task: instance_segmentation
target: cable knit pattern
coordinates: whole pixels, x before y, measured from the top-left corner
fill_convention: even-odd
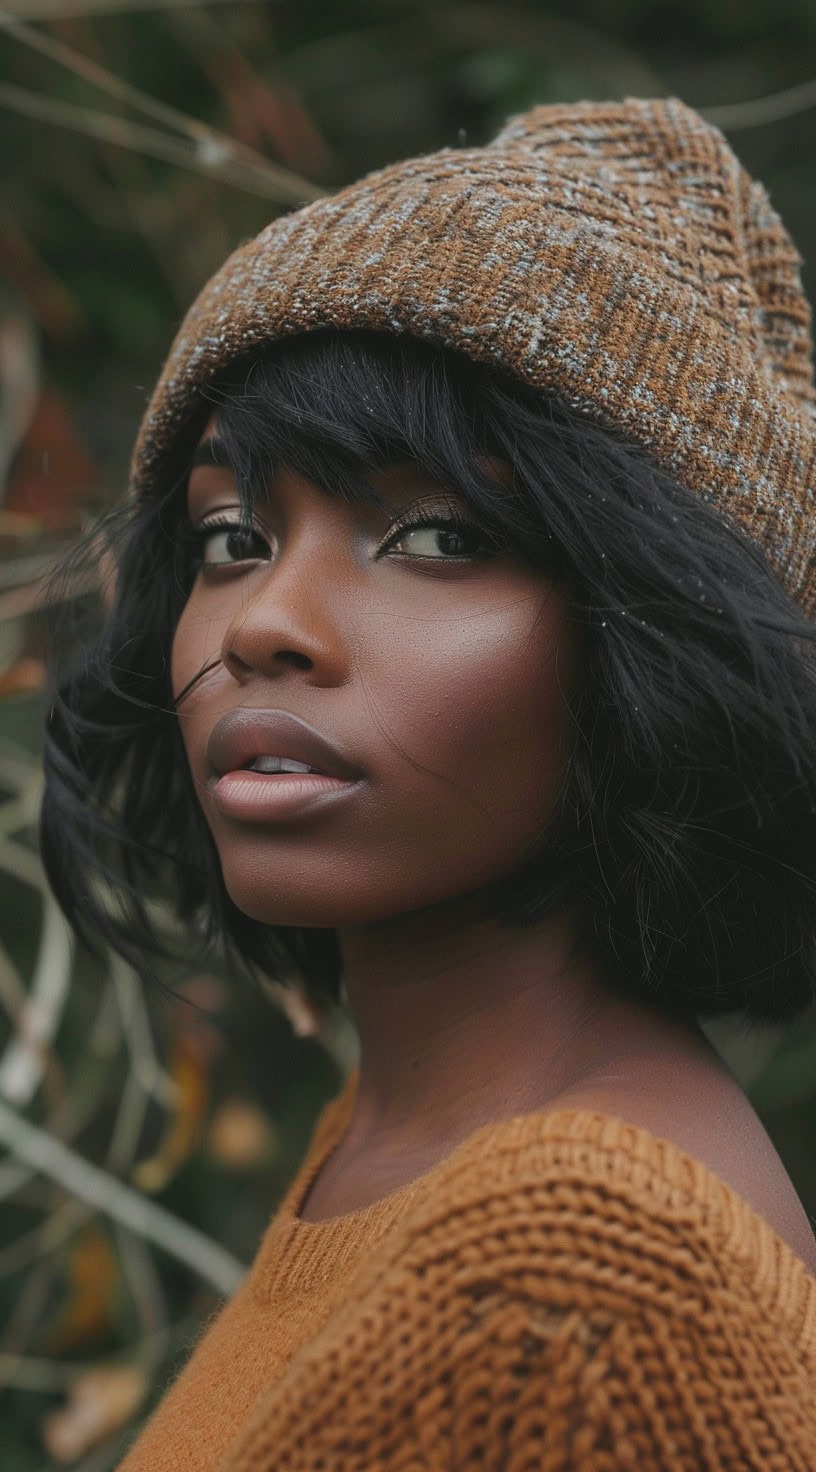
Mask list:
[[[813,377],[810,307],[802,291],[799,254],[763,188],[745,172],[722,134],[677,98],[542,105],[514,119],[486,147],[451,149],[394,164],[274,222],[234,253],[203,290],[182,323],[141,427],[133,462],[133,493],[148,494],[192,412],[202,412],[201,390],[235,357],[286,335],[327,327],[407,332],[455,347],[482,362],[500,367],[536,388],[555,390],[574,406],[628,437],[745,531],[764,549],[780,580],[809,616],[816,616],[816,400]]]
[[[212,1325],[121,1466],[120,1472],[467,1472],[796,1472],[816,1472],[816,1281],[791,1249],[726,1182],[678,1147],[616,1117],[576,1108],[526,1115],[480,1128],[422,1177],[366,1208],[323,1222],[300,1221],[297,1208],[350,1121],[359,1072],[354,1069],[341,1093],[322,1111],[303,1162],[270,1226],[246,1282]]]

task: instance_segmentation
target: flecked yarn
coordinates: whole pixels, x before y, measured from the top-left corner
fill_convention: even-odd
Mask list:
[[[681,481],[741,526],[763,549],[779,579],[810,618],[816,616],[816,422],[810,308],[800,284],[801,258],[762,185],[750,178],[721,133],[678,99],[544,105],[512,119],[487,147],[446,149],[379,169],[335,194],[277,219],[233,254],[200,294],[182,323],[141,426],[133,461],[133,493],[146,493],[191,411],[200,408],[199,391],[235,357],[283,336],[326,327],[376,329],[422,336],[504,369],[534,387],[551,390],[643,448]]]

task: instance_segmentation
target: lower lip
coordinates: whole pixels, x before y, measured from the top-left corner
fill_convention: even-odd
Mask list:
[[[216,806],[226,817],[262,821],[292,816],[325,806],[350,793],[361,785],[360,781],[350,781],[321,775],[285,773],[271,774],[240,770],[227,773],[209,783],[210,794]]]

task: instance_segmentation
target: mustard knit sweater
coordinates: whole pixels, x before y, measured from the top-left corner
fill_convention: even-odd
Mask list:
[[[480,1128],[422,1177],[368,1207],[324,1222],[303,1222],[296,1215],[314,1176],[340,1139],[350,1119],[360,1073],[356,1068],[317,1120],[306,1156],[266,1233],[246,1281],[213,1322],[120,1467],[122,1472],[513,1472],[816,1472],[816,1281],[786,1243],[727,1183],[678,1147],[618,1118],[579,1109],[535,1113]]]

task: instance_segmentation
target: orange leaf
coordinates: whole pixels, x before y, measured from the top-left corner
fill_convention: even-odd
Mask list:
[[[321,175],[331,163],[331,157],[323,140],[291,87],[278,86],[273,89],[252,72],[236,76],[234,68],[233,75],[225,78],[223,89],[230,115],[230,128],[241,140],[260,150],[266,140],[270,141],[282,161],[292,168],[309,175]]]
[[[132,1181],[143,1191],[151,1193],[162,1190],[200,1142],[209,1102],[209,1083],[205,1058],[197,1045],[182,1037],[178,1040],[170,1068],[171,1076],[177,1087],[175,1108],[164,1137],[153,1156],[140,1162],[132,1171]]]
[[[60,1353],[84,1344],[108,1332],[112,1325],[120,1277],[118,1259],[107,1237],[98,1228],[88,1227],[78,1238],[71,1253],[68,1266],[68,1292],[66,1301],[43,1336],[43,1350],[48,1353]]]
[[[37,692],[43,688],[46,678],[45,666],[37,658],[25,657],[18,660],[11,668],[0,673],[0,699]]]
[[[59,530],[75,521],[75,504],[86,502],[99,481],[99,470],[85,449],[78,429],[65,403],[51,387],[42,391],[20,447],[6,491],[5,504],[8,509],[38,516],[44,529]]]

